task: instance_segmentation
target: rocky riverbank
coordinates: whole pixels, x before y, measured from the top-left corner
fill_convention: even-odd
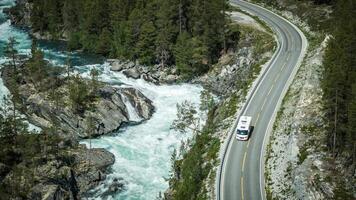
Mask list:
[[[117,88],[107,85],[103,85],[96,91],[95,98],[94,109],[87,107],[79,112],[76,111],[70,106],[68,90],[70,79],[63,77],[59,78],[58,84],[54,90],[61,91],[62,96],[56,98],[61,98],[60,102],[55,102],[49,97],[52,90],[39,91],[38,87],[33,84],[26,75],[19,74],[17,81],[18,85],[16,89],[19,95],[18,99],[23,112],[27,116],[29,121],[35,125],[43,129],[48,129],[53,128],[55,124],[63,135],[76,138],[82,138],[95,137],[113,132],[120,128],[123,124],[133,122],[138,123],[148,119],[152,116],[154,109],[152,101],[147,98],[139,91],[133,88]],[[13,70],[5,66],[2,70],[2,76],[4,83],[10,90],[13,93],[15,89],[11,84],[13,77]],[[89,116],[95,125],[95,130],[89,133],[90,128],[88,122]],[[61,104],[59,106],[54,104]]]
[[[161,84],[171,84],[179,82],[181,78],[177,72],[177,70],[175,66],[167,66],[155,65],[150,67],[142,65],[141,65],[137,62],[127,61],[123,61],[115,59],[108,59],[110,60],[106,60],[111,64],[111,70],[117,72],[121,72],[126,76],[130,78],[136,79],[140,79],[141,78],[147,81],[158,85]]]

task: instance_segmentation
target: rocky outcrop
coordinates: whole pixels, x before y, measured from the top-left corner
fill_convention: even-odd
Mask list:
[[[111,65],[111,69],[112,71],[121,72],[126,76],[130,78],[137,79],[141,78],[149,82],[156,84],[171,84],[175,83],[179,81],[181,77],[178,74],[175,66],[168,66],[164,67],[160,65],[155,65],[150,67],[141,65],[140,64],[136,62],[136,63],[129,61],[124,61],[113,59],[108,60],[108,61]]]
[[[253,31],[247,31],[241,34],[245,35],[240,39],[238,47],[236,52],[229,52],[221,57],[218,63],[213,66],[209,72],[194,80],[192,82],[202,84],[206,88],[210,90],[214,93],[220,96],[228,96],[235,91],[249,87],[251,77],[256,78],[264,64],[271,58],[273,53],[272,51],[275,45],[273,37],[268,33],[257,30]],[[262,42],[255,38],[263,38]]]
[[[29,121],[33,124],[43,129],[47,129],[52,127],[54,123],[57,123],[60,130],[63,134],[71,137],[82,138],[95,137],[113,132],[120,128],[123,124],[133,122],[141,122],[150,118],[154,111],[152,101],[147,98],[139,91],[133,88],[116,88],[111,86],[105,85],[98,90],[94,110],[87,109],[80,113],[75,112],[71,107],[68,99],[64,98],[64,106],[55,106],[53,101],[49,100],[48,95],[49,92],[41,92],[36,90],[33,84],[22,80],[23,84],[18,87],[18,91],[24,108],[24,112],[27,116]],[[6,66],[3,71],[2,76],[4,82],[8,87],[11,76],[11,71]],[[88,121],[89,117],[92,118],[95,125],[95,130],[93,130],[89,133]],[[68,88],[64,85],[58,89],[65,92]]]
[[[220,59],[219,66],[217,65],[208,73],[198,78],[195,82],[203,84],[204,86],[208,88],[216,94],[221,95],[228,94],[237,88],[240,88],[239,81],[243,79],[251,70],[253,63],[255,62],[253,58],[253,47],[243,47],[237,51],[234,55],[229,54],[224,56]]]
[[[38,163],[34,166],[28,163],[30,162],[25,160],[17,165],[16,168],[24,173],[20,178],[17,170],[9,172],[1,183],[12,187],[16,185],[16,190],[19,190],[18,194],[12,194],[12,197],[21,196],[26,196],[27,199],[43,200],[76,199],[80,199],[86,195],[89,191],[101,184],[105,184],[106,174],[111,166],[115,161],[114,155],[106,150],[104,149],[88,149],[84,146],[76,143],[69,146],[48,147],[51,148],[58,148],[57,154],[49,153],[52,151],[49,148],[46,158],[40,157],[34,157],[30,163]],[[120,185],[122,189],[125,186]]]

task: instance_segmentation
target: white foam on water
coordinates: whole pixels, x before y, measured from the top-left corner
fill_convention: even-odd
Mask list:
[[[28,34],[25,31],[15,27],[11,26],[11,24],[10,20],[7,20],[5,23],[1,24],[0,25],[0,36],[1,34],[0,41],[2,44],[7,43],[10,37],[14,37],[18,44],[16,47],[17,51],[18,49],[19,54],[25,55],[29,55],[30,54],[31,46],[32,43],[30,38]]]
[[[140,79],[137,80],[125,77],[122,73],[111,72],[108,63],[102,65],[90,66],[89,68],[96,67],[101,72],[100,77],[101,80],[109,83],[118,82],[122,83],[121,87],[133,87],[138,89],[150,99],[153,101],[156,111],[151,119],[139,125],[126,127],[114,136],[105,136],[99,139],[92,140],[92,147],[105,148],[115,155],[116,161],[112,168],[114,172],[108,176],[108,182],[116,177],[123,177],[126,183],[124,192],[113,195],[113,199],[134,199],[151,200],[157,197],[159,192],[163,192],[168,188],[168,184],[165,178],[169,178],[169,173],[171,166],[170,158],[174,148],[179,148],[181,141],[191,137],[191,134],[182,134],[174,131],[170,127],[176,116],[177,111],[176,107],[177,103],[181,103],[187,100],[192,102],[198,107],[200,103],[200,93],[203,89],[200,86],[187,84],[175,85],[170,86],[166,85],[158,86]],[[102,193],[108,189],[104,187],[100,188]],[[100,199],[100,193],[93,199]]]
[[[121,97],[127,109],[129,117],[129,120],[133,122],[138,122],[142,120],[142,119],[138,114],[136,110],[133,106],[131,102],[129,101],[128,97],[123,94],[121,94]]]

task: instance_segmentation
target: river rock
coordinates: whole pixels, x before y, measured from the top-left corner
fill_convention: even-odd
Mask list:
[[[124,70],[123,73],[124,75],[130,78],[136,79],[140,78],[141,75],[139,71],[135,68],[130,68],[132,69]]]
[[[123,63],[119,61],[114,61],[113,63],[112,61],[111,68],[109,68],[113,71],[122,71],[124,68],[124,63]]]
[[[145,81],[150,82],[157,85],[159,84],[159,81],[155,78],[150,75],[147,74],[143,74],[142,77]]]
[[[178,76],[176,75],[171,74],[167,75],[164,79],[165,82],[169,84],[173,84],[174,83],[178,80]]]

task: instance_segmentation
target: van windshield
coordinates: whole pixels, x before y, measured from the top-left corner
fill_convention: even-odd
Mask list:
[[[248,131],[246,130],[237,130],[237,134],[240,135],[248,135]]]

